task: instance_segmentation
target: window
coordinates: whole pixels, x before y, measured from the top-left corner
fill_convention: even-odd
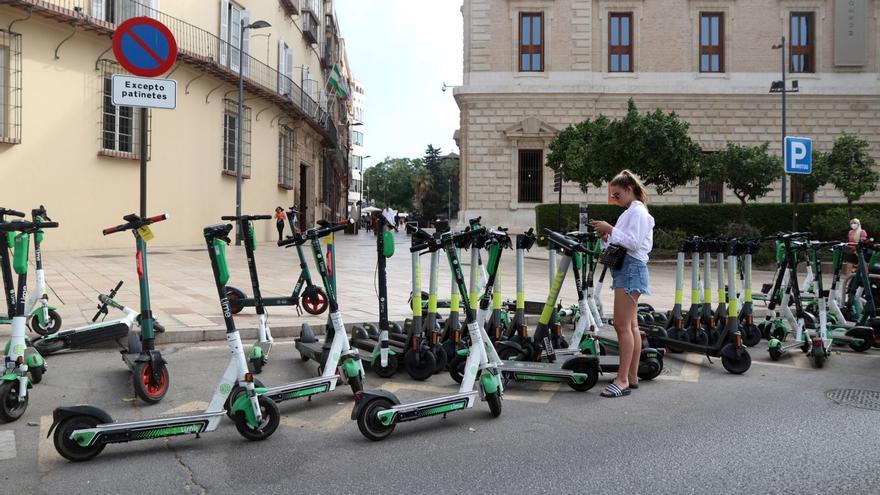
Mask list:
[[[144,16],[148,16],[156,18],[158,13],[158,0],[91,0],[92,4],[92,17],[114,24],[118,24],[132,17]]]
[[[335,175],[333,167],[329,160],[324,160],[322,177],[323,195],[323,203],[331,207],[332,208],[335,203],[335,198],[337,197],[336,190],[334,186],[335,180]]]
[[[278,177],[278,186],[290,190],[293,190],[294,156],[295,143],[294,138],[294,129],[285,125],[281,125],[279,133]]]
[[[724,64],[724,32],[723,13],[700,13],[700,72],[713,73],[721,73],[725,71]]]
[[[723,184],[719,182],[714,182],[701,179],[699,183],[699,203],[723,203]]]
[[[143,109],[136,110],[131,106],[115,106],[112,102],[112,74],[105,73],[103,79],[102,131],[102,142],[100,154],[105,155],[132,158],[138,158],[140,154],[139,132],[140,118],[140,112],[147,111]],[[150,130],[148,126],[148,134]]]
[[[21,48],[21,35],[13,33],[0,29],[0,143],[20,143],[21,135],[20,123],[21,119],[21,77],[22,71]]]
[[[353,131],[353,144],[356,145],[363,146],[363,133],[358,131]]]
[[[538,203],[542,202],[543,179],[543,154],[542,150],[519,150],[518,179],[519,186],[518,191],[518,200],[522,203]]]
[[[250,53],[249,48],[249,36],[242,39],[241,27],[250,24],[249,13],[242,8],[228,0],[220,0],[221,10],[220,36],[221,40],[220,49],[220,64],[225,66],[235,72],[239,72],[239,63],[240,57],[239,48],[243,49],[245,54]],[[248,61],[246,56],[243,72],[247,73]]]
[[[279,40],[278,47],[278,92],[282,95],[291,95],[293,86],[293,72],[294,68],[293,55],[293,51],[283,40]]]
[[[608,62],[609,72],[633,72],[633,67],[632,55],[633,51],[632,24],[632,13],[609,13],[609,60]]]
[[[363,157],[355,155],[352,155],[351,158],[350,162],[352,170],[362,171],[363,161]]]
[[[360,187],[361,181],[357,179],[353,179],[350,186],[349,191],[355,193],[356,193],[360,191]]]
[[[791,13],[790,36],[790,72],[795,73],[811,73],[815,72],[815,59],[814,55],[815,49],[814,18],[814,13],[810,12]]]
[[[543,71],[544,38],[543,13],[521,13],[519,27],[519,72],[539,72]]]
[[[238,106],[237,102],[226,99],[225,104],[223,135],[223,172],[230,175],[236,175],[237,171],[236,163],[237,157],[236,148],[238,125]],[[243,117],[242,154],[243,166],[242,173],[244,178],[250,178],[251,168],[251,107],[244,106]]]

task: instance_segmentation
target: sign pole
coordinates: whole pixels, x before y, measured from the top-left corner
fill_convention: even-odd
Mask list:
[[[140,137],[140,218],[147,218],[147,173],[148,135],[148,114],[149,110],[146,108],[140,108],[140,127],[139,131]]]

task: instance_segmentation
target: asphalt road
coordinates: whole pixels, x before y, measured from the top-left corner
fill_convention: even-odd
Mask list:
[[[281,403],[282,425],[266,442],[249,442],[240,437],[228,420],[212,434],[108,446],[100,456],[85,464],[70,464],[58,456],[46,434],[54,406],[88,403],[106,408],[117,421],[204,408],[229,357],[223,344],[167,346],[164,351],[171,368],[172,388],[161,404],[147,407],[134,398],[125,366],[114,351],[104,350],[52,356],[43,382],[33,389],[29,410],[17,423],[0,425],[0,481],[4,493],[343,493],[688,493],[880,493],[880,412],[839,405],[826,398],[826,390],[844,388],[880,391],[880,350],[860,355],[845,351],[833,355],[822,370],[813,370],[799,352],[771,364],[763,344],[753,349],[753,367],[745,376],[733,376],[698,355],[670,355],[662,376],[622,399],[600,399],[599,390],[611,376],[606,375],[595,389],[582,394],[558,385],[509,385],[500,418],[492,419],[484,402],[471,410],[404,424],[385,442],[374,443],[363,438],[349,417],[353,398],[346,386],[312,400]],[[389,388],[405,401],[455,391],[453,380],[443,373],[419,384],[400,374],[388,381],[368,372],[367,388]],[[277,344],[260,379],[270,386],[314,375],[314,363],[302,363],[290,342]]]

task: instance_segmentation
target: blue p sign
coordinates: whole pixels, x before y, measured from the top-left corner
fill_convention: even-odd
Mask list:
[[[810,174],[812,170],[812,141],[810,138],[786,136],[784,141],[785,147],[784,153],[785,161],[785,172],[792,174]]]

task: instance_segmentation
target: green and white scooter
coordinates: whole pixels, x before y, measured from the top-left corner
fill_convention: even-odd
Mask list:
[[[92,406],[59,407],[53,411],[53,421],[48,434],[53,435],[54,445],[59,454],[73,462],[86,461],[98,455],[108,444],[192,434],[197,436],[217,429],[221,420],[228,413],[223,407],[228,404],[237,429],[242,436],[253,441],[264,440],[273,434],[279,424],[280,417],[277,405],[263,395],[266,389],[255,386],[252,374],[248,371],[246,358],[239,333],[236,328],[226,295],[225,284],[229,277],[225,251],[232,225],[221,224],[204,227],[204,233],[226,327],[226,339],[231,358],[206,410],[201,413],[115,423],[107,412]]]
[[[0,323],[7,324],[11,324],[17,302],[16,292],[16,288],[13,276],[12,264],[10,260],[10,250],[13,246],[15,236],[14,232],[10,231],[0,235],[0,275],[2,275],[4,298],[7,310],[5,314],[0,315]],[[26,214],[16,210],[0,207],[0,224],[7,222],[7,216],[23,218]]]
[[[356,393],[356,403],[352,411],[352,420],[356,420],[360,431],[367,439],[379,441],[389,437],[398,423],[410,421],[469,409],[473,407],[478,395],[489,404],[491,414],[496,418],[501,415],[503,387],[495,364],[490,363],[487,352],[489,344],[485,331],[478,322],[477,315],[469,300],[465,298],[464,307],[470,340],[469,354],[466,361],[464,377],[457,393],[404,404],[390,391],[363,391]],[[410,248],[412,252],[445,250],[452,274],[462,294],[468,293],[455,245],[456,240],[484,234],[486,229],[480,228],[458,234],[444,233],[439,239],[433,238]]]
[[[42,264],[42,252],[41,247],[44,233],[39,229],[33,236],[35,272],[35,288],[31,292],[25,307],[25,312],[29,329],[40,335],[49,335],[58,331],[62,323],[62,319],[56,308],[49,304],[45,275]],[[46,213],[45,207],[41,206],[31,211],[33,222],[50,222],[51,220]],[[12,320],[0,317],[0,324],[9,324]],[[11,292],[13,299],[15,290],[10,284]],[[11,242],[6,243],[11,246]]]
[[[337,300],[335,288],[331,282],[327,264],[321,249],[320,239],[342,230],[354,222],[350,219],[344,222],[334,224],[323,220],[318,222],[319,226],[278,242],[278,246],[297,246],[309,242],[311,247],[319,275],[326,290],[330,313],[324,343],[320,342],[309,325],[304,323],[299,337],[295,339],[295,346],[303,361],[313,360],[318,363],[320,377],[301,381],[286,387],[297,386],[297,389],[291,392],[270,390],[268,395],[277,401],[310,396],[334,390],[338,380],[342,380],[350,386],[353,393],[362,390],[365,374],[358,351],[351,347]]]
[[[25,334],[27,316],[26,312],[28,257],[30,236],[45,228],[54,228],[58,226],[58,222],[32,222],[19,220],[0,224],[0,235],[6,236],[7,231],[14,233],[14,250],[12,268],[18,276],[15,307],[12,320],[12,332],[4,354],[4,367],[3,374],[0,378],[0,421],[7,422],[15,421],[23,415],[28,405],[28,389],[32,387],[31,378],[37,383],[41,380],[45,365],[41,356],[35,352],[28,352]]]

